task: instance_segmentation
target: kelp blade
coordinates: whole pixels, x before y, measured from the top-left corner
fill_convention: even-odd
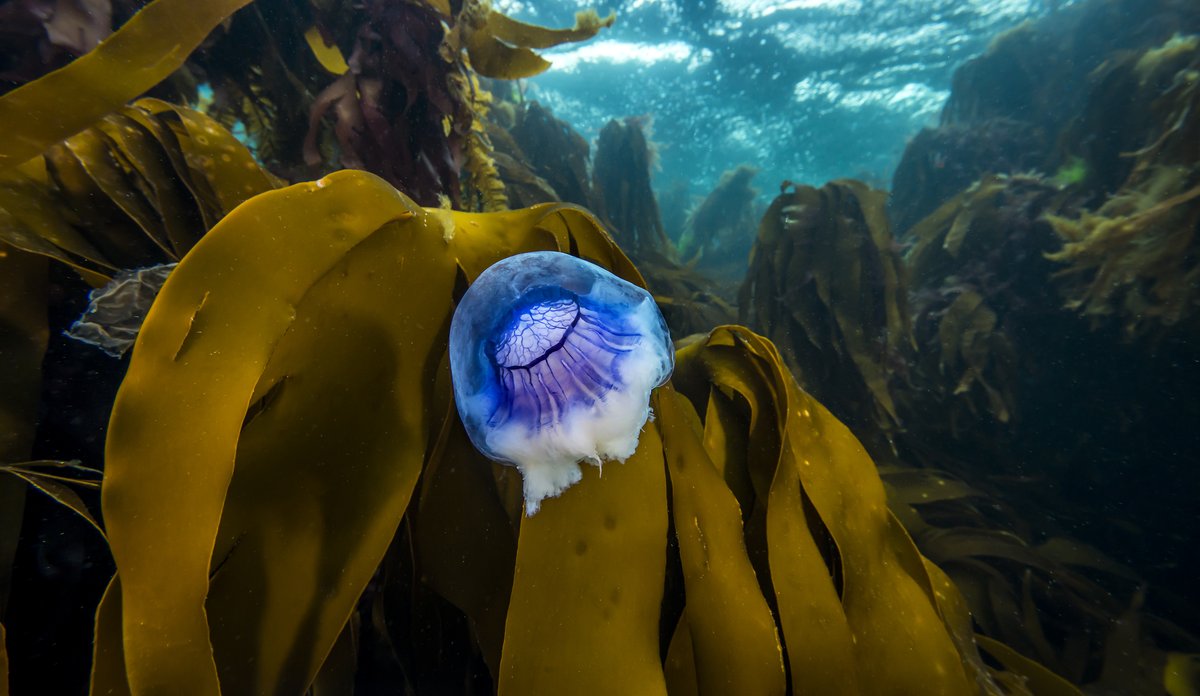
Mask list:
[[[41,153],[51,145],[84,129],[160,82],[177,69],[217,25],[252,0],[156,0],[141,10],[122,27],[93,50],[64,67],[16,89],[0,98],[0,130],[7,135],[0,143],[0,170],[17,165]]]
[[[124,649],[133,693],[217,693],[218,686],[205,609],[213,547],[231,479],[239,437],[256,386],[307,293],[349,250],[390,221],[413,218],[416,208],[381,180],[361,172],[342,172],[319,181],[264,194],[229,217],[201,241],[174,272],[147,316],[110,422],[102,497],[111,545],[122,583]]]
[[[698,693],[712,695],[727,693],[783,694],[786,690],[780,643],[771,610],[761,592],[747,554],[739,505],[704,449],[700,421],[689,403],[669,386],[660,390],[654,402],[656,426],[663,434],[664,452],[671,480],[671,501],[684,575],[687,619],[680,629],[689,632],[689,648],[694,657]]]
[[[744,420],[731,420],[728,425],[766,423],[780,434],[766,511],[766,537],[770,573],[794,690],[798,693],[1001,693],[996,682],[976,651],[963,600],[937,569],[929,567],[887,507],[880,479],[871,460],[847,428],[798,387],[769,342],[740,327],[723,327],[679,353],[677,376],[693,403],[709,386],[738,395],[749,412]],[[1025,677],[1057,683],[1044,669],[1014,661],[1006,665]]]
[[[456,268],[443,240],[421,225],[424,212],[384,224],[343,254],[295,303],[295,319],[276,346],[258,383],[239,439],[235,468],[226,498],[213,559],[214,571],[206,606],[224,694],[299,694],[311,683],[387,548],[406,509],[420,473],[433,414],[429,410],[436,362],[446,341]],[[353,209],[371,202],[346,189],[331,194]]]
[[[557,497],[544,502],[540,513],[522,520],[513,585],[506,626],[498,694],[515,696],[549,693],[592,694],[637,694],[666,696],[666,686],[659,654],[659,617],[665,573],[667,533],[666,486],[661,441],[655,428],[645,428],[637,452],[624,463],[607,463],[602,476],[597,468],[586,465],[583,480]]]
[[[6,635],[4,627],[0,622],[0,696],[8,696],[9,692],[8,663],[6,644]]]

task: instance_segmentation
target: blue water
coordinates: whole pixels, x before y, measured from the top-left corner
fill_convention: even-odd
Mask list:
[[[609,118],[650,115],[661,167],[654,179],[659,191],[685,180],[694,196],[707,194],[724,170],[746,162],[761,169],[756,185],[771,196],[784,179],[817,185],[836,178],[855,177],[880,185],[887,183],[908,139],[923,126],[934,125],[948,94],[954,68],[983,50],[995,35],[1067,3],[1023,0],[783,0],[775,3],[767,0],[631,0],[596,5],[588,0],[498,0],[496,7],[516,18],[554,26],[570,26],[575,12],[589,7],[618,13],[615,25],[591,41],[546,52],[554,66],[528,82],[526,96],[541,101],[592,141]]]

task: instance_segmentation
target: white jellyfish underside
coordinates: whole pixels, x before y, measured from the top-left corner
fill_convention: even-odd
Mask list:
[[[466,292],[453,317],[450,336],[450,363],[459,414],[474,445],[488,457],[517,467],[522,475],[527,515],[536,513],[543,499],[556,496],[582,478],[580,462],[624,461],[636,450],[640,433],[650,415],[649,397],[652,390],[666,381],[673,369],[673,353],[665,322],[649,293],[592,264],[559,252],[536,252],[509,257],[486,270]]]

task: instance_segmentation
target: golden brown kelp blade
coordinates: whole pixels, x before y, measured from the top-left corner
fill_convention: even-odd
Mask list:
[[[105,536],[103,526],[93,515],[84,501],[69,485],[75,485],[83,488],[99,489],[99,481],[91,477],[98,477],[102,472],[82,466],[76,461],[39,460],[35,461],[12,463],[0,463],[0,474],[6,474],[31,486],[77,514],[90,524],[101,536]]]
[[[770,483],[765,501],[756,499],[755,508],[765,505],[767,560],[785,649],[791,668],[792,687],[797,693],[872,692],[883,687],[898,693],[1003,693],[979,658],[967,628],[950,618],[968,616],[961,598],[949,583],[935,583],[921,556],[885,503],[883,487],[871,461],[848,430],[794,383],[773,347],[760,337],[736,327],[724,327],[680,352],[676,382],[693,401],[711,390],[734,394],[747,412],[744,423],[766,422],[776,436],[775,457],[748,459],[749,467],[766,467]],[[1075,693],[1064,681],[1062,693]]]
[[[594,9],[577,13],[575,26],[565,29],[551,29],[514,20],[480,3],[467,2],[470,11],[458,20],[462,35],[461,41],[468,51],[472,66],[482,76],[504,79],[516,79],[530,77],[542,72],[550,66],[549,62],[531,50],[548,48],[565,43],[584,41],[593,37],[603,28],[611,27],[615,19],[615,13],[601,19]],[[478,16],[469,16],[474,12],[478,12]]]
[[[0,97],[0,130],[7,135],[0,144],[0,170],[11,168],[45,151],[49,146],[82,130],[157,84],[181,66],[193,49],[201,43],[213,28],[251,0],[211,0],[204,2],[189,0],[155,0],[140,11],[121,28],[93,50],[66,66]]]
[[[257,164],[248,150],[231,133],[200,112],[152,99],[143,99],[104,117],[97,124],[49,148],[42,156],[0,175],[0,239],[27,251],[48,256],[74,267],[87,281],[100,285],[119,270],[179,260],[211,226],[244,200],[276,186],[278,181]]]
[[[8,665],[6,642],[6,635],[4,627],[0,622],[0,696],[8,696],[9,692]]]
[[[682,563],[687,604],[672,646],[682,639],[688,646],[698,694],[749,693],[768,695],[786,693],[785,674],[778,631],[769,606],[761,592],[746,549],[741,511],[734,495],[705,450],[702,425],[691,404],[670,386],[662,388],[654,402],[657,429],[662,432],[664,453],[672,485],[671,505]]]
[[[666,695],[666,685],[659,657],[659,617],[665,573],[667,533],[666,485],[662,447],[656,428],[645,429],[637,452],[626,463],[608,465],[601,476],[599,469],[587,466],[581,484],[544,503],[540,513],[522,521],[507,621],[498,693],[516,696],[545,693],[600,694],[629,693]]]

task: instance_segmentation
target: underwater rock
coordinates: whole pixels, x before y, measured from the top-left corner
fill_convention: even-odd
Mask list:
[[[1117,0],[1106,2],[1083,2],[1064,8],[1036,22],[1025,23],[996,37],[984,54],[964,64],[954,74],[951,94],[942,114],[942,125],[976,125],[997,117],[1028,121],[1053,136],[1080,113],[1089,88],[1088,75],[1119,51],[1158,45],[1177,33],[1191,33],[1200,29],[1200,8],[1190,2],[1175,0]]]
[[[991,173],[1013,174],[1035,169],[1043,164],[1046,134],[1028,123],[1006,118],[994,118],[982,123],[969,126],[945,125],[935,129],[923,129],[908,144],[894,174],[888,206],[890,219],[898,237],[904,237],[916,223],[985,175]]]
[[[640,432],[649,415],[649,392],[669,379],[675,359],[664,319],[648,293],[597,266],[560,252],[533,252],[510,257],[488,268],[468,289],[454,315],[450,333],[450,358],[457,406],[474,446],[491,458],[518,467],[523,477],[526,513],[536,514],[543,499],[555,496],[581,480],[580,460],[599,466],[605,460],[625,461],[636,449]]]
[[[1079,2],[997,36],[984,54],[967,62],[955,71],[951,93],[936,129],[923,131],[910,141],[894,176],[890,210],[897,235],[903,237],[913,224],[985,174],[1040,172],[1048,176],[1078,170],[1088,191],[1113,192],[1132,166],[1125,154],[1150,143],[1136,142],[1155,106],[1147,109],[1168,86],[1159,81],[1138,82],[1121,76],[1121,65],[1132,63],[1127,52],[1160,46],[1174,35],[1200,32],[1200,10],[1195,4],[1178,0]],[[1078,183],[1071,177],[1063,177],[1059,184]]]
[[[97,347],[112,357],[121,358],[133,346],[146,314],[166,279],[177,263],[170,263],[118,273],[107,285],[90,293],[88,309],[64,334],[72,338]]]

